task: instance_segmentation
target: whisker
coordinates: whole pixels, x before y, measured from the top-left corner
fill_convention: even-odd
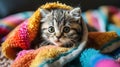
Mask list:
[[[67,43],[62,47],[65,47],[69,48],[74,46],[74,42],[71,41]]]
[[[51,44],[49,41],[44,41],[37,46],[39,47]]]
[[[76,43],[76,41],[72,39],[71,40],[72,43]]]

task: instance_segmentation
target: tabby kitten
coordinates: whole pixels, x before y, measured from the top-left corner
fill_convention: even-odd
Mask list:
[[[62,47],[73,47],[78,45],[81,39],[83,34],[82,26],[81,9],[79,8],[75,8],[71,10],[55,9],[49,10],[41,9],[42,19],[40,22],[42,23],[40,30],[41,28],[41,38],[43,39],[41,44],[40,44],[36,47],[40,47],[42,45],[47,45],[51,44]]]

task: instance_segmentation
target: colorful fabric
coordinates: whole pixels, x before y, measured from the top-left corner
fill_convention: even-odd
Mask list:
[[[120,63],[113,58],[107,55],[101,54],[99,50],[92,49],[88,48],[90,49],[87,49],[84,51],[83,52],[81,55],[80,59],[82,66],[83,67],[120,67]]]
[[[36,10],[34,14],[29,19],[20,24],[19,26],[16,27],[13,31],[9,33],[9,35],[7,36],[7,39],[5,40],[5,42],[2,43],[2,52],[3,52],[3,54],[8,58],[10,58],[10,59],[15,59],[16,57],[17,56],[17,58],[19,58],[20,57],[20,59],[18,59],[19,60],[21,59],[22,61],[20,61],[21,63],[20,63],[16,65],[16,64],[14,64],[14,63],[18,63],[16,60],[11,66],[14,67],[18,66],[19,67],[18,65],[20,64],[20,67],[26,67],[26,65],[28,66],[29,65],[29,67],[36,67],[36,66],[44,67],[44,66],[55,67],[57,66],[60,67],[63,66],[65,63],[70,62],[70,58],[71,60],[74,59],[76,56],[78,56],[79,54],[82,50],[85,45],[86,42],[87,42],[87,35],[88,35],[87,28],[86,26],[85,23],[82,22],[83,28],[85,31],[83,32],[83,37],[80,44],[78,47],[74,47],[74,48],[69,48],[70,51],[68,51],[68,48],[65,48],[64,49],[62,47],[59,47],[59,49],[56,49],[56,51],[55,50],[56,47],[53,46],[52,48],[51,46],[48,46],[48,48],[45,47],[46,49],[44,49],[44,53],[43,50],[41,50],[41,49],[43,49],[43,48],[40,48],[40,52],[37,52],[37,54],[34,55],[34,53],[36,53],[37,50],[34,50],[32,51],[30,50],[31,49],[30,46],[31,46],[31,43],[35,38],[40,25],[40,20],[41,20],[41,14],[40,14],[40,10],[42,8],[42,9],[48,9],[51,8],[51,9],[55,9],[55,8],[67,9],[67,10],[69,9],[70,10],[73,8],[64,4],[64,5],[58,2],[55,2],[55,3],[48,3],[42,6]],[[20,54],[17,56],[17,53],[22,50],[27,50],[27,52],[26,51],[24,51],[22,53],[23,54],[22,57],[20,56],[21,54]],[[36,64],[36,62],[35,63],[32,63],[35,60],[35,61],[38,61],[38,64]],[[26,56],[29,57],[29,59],[28,58],[24,58],[24,57],[26,57]],[[23,61],[22,58],[24,58],[24,63]],[[28,62],[28,60],[30,61],[32,61],[31,63],[30,62]],[[30,63],[30,64],[27,64],[27,63]],[[30,51],[30,53],[28,53]],[[35,51],[35,52],[33,52],[33,51]],[[64,52],[66,53],[64,54]],[[23,53],[25,53],[24,55]],[[27,53],[29,54],[27,55]],[[23,57],[23,55],[25,56]],[[32,55],[31,57],[30,55]],[[36,57],[37,59],[35,59]],[[54,5],[56,5],[54,6]],[[32,52],[32,54],[31,53]],[[32,56],[34,56],[32,57]],[[30,65],[30,64],[32,64]],[[23,65],[21,66],[21,65]],[[67,51],[66,50],[67,50]],[[42,52],[41,51],[42,51]],[[49,54],[48,54],[49,53]],[[30,55],[29,55],[30,54]],[[40,55],[39,55],[40,54]],[[38,58],[37,57],[38,57]],[[26,61],[27,60],[27,61]],[[22,63],[23,63],[23,64]]]
[[[66,48],[58,47],[51,45],[47,46],[45,46],[40,48],[36,50],[24,50],[20,52],[19,53],[13,64],[12,63],[11,67],[23,67],[21,66],[26,67],[42,67],[46,66],[51,67],[57,67],[55,66],[62,67],[65,63],[65,62],[69,63],[72,59],[76,52],[75,53],[71,53],[74,51],[78,49],[79,49],[81,48],[76,48],[70,49],[72,48]],[[105,41],[103,41],[102,37],[99,39],[95,40],[95,41],[101,43],[99,42],[103,42],[103,45],[99,45],[99,49],[101,47],[106,43],[112,39],[115,39],[116,35],[114,32],[100,33],[93,32],[89,33],[89,36],[93,36],[93,37],[101,34],[104,36],[109,37],[103,40]],[[80,67],[76,65],[77,64],[79,64],[83,63],[83,61],[79,62],[75,62],[77,63],[75,65],[74,63],[72,63],[69,65],[67,66],[70,67]],[[71,59],[67,59],[64,57],[69,55],[70,54],[74,54],[69,58]],[[91,40],[92,37],[89,37],[88,40],[88,41]],[[92,43],[91,45],[96,43],[93,41],[91,42]],[[77,57],[79,58],[80,56],[80,52],[78,56],[75,57],[77,58]],[[76,60],[80,61],[79,59],[75,59],[74,60],[78,61]],[[65,58],[61,60],[59,59],[62,58],[63,57]],[[98,48],[98,45],[96,45],[96,48]],[[94,45],[94,47],[92,46],[94,49],[95,47]],[[85,62],[88,62],[86,61],[88,60],[84,61]],[[106,35],[107,33],[108,35],[108,36]],[[113,34],[112,35],[112,36],[109,35]],[[60,60],[59,63],[58,60]],[[88,46],[90,43],[87,45]],[[95,54],[90,54],[93,55]],[[82,56],[84,56],[83,54]],[[93,35],[94,33],[94,36]]]
[[[88,37],[87,47],[90,48],[90,47],[93,48],[100,49],[106,44],[110,41],[117,38],[119,36],[114,32],[89,32]]]
[[[32,15],[33,14],[32,10],[30,13],[30,11],[28,12],[23,12],[9,16],[0,20],[0,43],[4,41],[6,35],[18,25],[24,21]]]
[[[54,60],[58,60],[57,59],[53,59],[56,57],[64,53],[70,49],[68,48],[62,48],[50,45],[49,46],[45,46],[40,48],[36,50],[24,50],[20,52],[19,52],[18,56],[14,62],[11,66],[12,67],[42,67],[46,64],[44,63],[50,63],[54,61]],[[59,64],[58,65],[59,67]]]
[[[84,19],[87,23],[89,25],[93,27],[99,31],[102,32],[110,31],[114,31],[117,32],[118,35],[120,35],[120,10],[118,8],[111,6],[103,6],[95,10],[90,10],[83,13],[82,15]]]
[[[90,10],[92,11],[88,11],[82,14],[83,18],[86,22],[88,24],[96,29],[100,32],[105,32],[106,30],[106,24],[108,17],[107,19],[107,14],[104,13],[107,13],[103,11],[105,10],[101,10],[103,9],[101,8],[97,10],[92,10],[94,11]]]
[[[90,64],[91,67],[102,67],[101,65],[105,64],[101,62],[103,62],[104,59],[107,66],[107,64],[113,64],[113,66],[119,66],[119,64],[114,60],[116,60],[119,62],[120,55],[119,50],[120,48],[116,48],[117,47],[116,46],[120,47],[118,43],[117,45],[112,44],[112,47],[116,47],[114,48],[111,48],[111,46],[111,45],[108,46],[103,49],[100,50],[104,45],[106,45],[112,41],[110,40],[113,40],[119,37],[115,32],[105,32],[103,31],[106,31],[106,24],[108,23],[105,23],[107,18],[107,14],[103,11],[103,13],[101,10],[101,14],[98,14],[96,10],[94,16],[90,16],[89,18],[92,19],[91,23],[88,22],[88,24],[93,26],[98,30],[103,32],[91,32],[87,33],[87,31],[84,32],[84,37],[83,35],[82,41],[78,47],[72,48],[56,47],[58,46],[50,45],[41,47],[35,50],[30,48],[31,44],[31,42],[35,39],[38,29],[38,28],[40,25],[41,16],[40,12],[40,8],[45,9],[51,9],[58,8],[71,10],[72,8],[73,7],[57,2],[53,2],[55,3],[48,3],[38,8],[30,18],[25,20],[24,22],[16,24],[16,28],[9,33],[6,34],[7,36],[5,40],[2,44],[2,52],[6,57],[10,59],[14,59],[14,61],[11,66],[12,67],[61,67],[65,66],[70,67],[80,67],[82,63],[82,67],[89,67],[89,62],[93,64]],[[101,51],[102,52],[108,52],[112,54],[113,52],[117,52],[111,57],[107,57],[103,55],[98,51],[95,50],[83,51],[85,54],[81,53],[82,49],[80,48],[85,46],[83,45],[86,44],[87,41],[87,48],[92,48],[97,49]],[[88,21],[85,16],[87,15],[87,11],[85,15],[83,12],[84,21]],[[84,28],[85,30],[86,28],[85,23],[82,23]],[[94,57],[94,61],[93,59],[91,60],[92,57]],[[81,59],[77,59],[81,57],[83,58]],[[88,66],[86,66],[86,63],[88,63]],[[109,50],[107,48],[109,48],[110,48],[112,49]],[[106,58],[110,58],[108,59],[106,61]],[[97,21],[99,21],[100,22],[95,22]],[[113,58],[118,57],[115,59]],[[15,22],[14,20],[13,24]],[[90,53],[94,52],[93,53],[93,54]],[[98,61],[101,60],[103,60],[102,61]],[[97,19],[100,18],[99,20]],[[16,23],[18,22],[17,20]],[[112,58],[113,60],[110,59]],[[76,61],[78,62],[73,62]],[[19,16],[18,14],[17,16]],[[101,21],[102,19],[102,23]],[[93,20],[94,22],[92,22]],[[87,40],[88,38],[88,42]],[[107,55],[109,55],[108,53]],[[3,40],[3,37],[2,38]],[[93,56],[94,55],[96,56]],[[101,57],[103,58],[100,58]]]
[[[6,40],[4,40],[6,41],[2,43],[2,48],[5,55],[10,58],[13,59],[16,57],[16,54],[19,50],[24,49],[29,49],[30,47],[30,42],[34,39],[38,29],[40,17],[40,15],[39,8],[34,14],[32,17],[25,21],[16,28],[8,35]]]

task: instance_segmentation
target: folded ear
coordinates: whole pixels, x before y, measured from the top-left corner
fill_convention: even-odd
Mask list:
[[[78,6],[77,8],[75,8],[70,11],[70,15],[72,16],[77,20],[81,18],[81,10]]]
[[[51,12],[45,9],[40,9],[40,12],[43,18],[48,14]]]

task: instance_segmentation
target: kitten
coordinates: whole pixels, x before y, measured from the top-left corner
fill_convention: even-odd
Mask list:
[[[71,10],[55,9],[49,10],[41,9],[42,19],[40,22],[42,23],[40,27],[41,27],[40,30],[42,32],[38,33],[39,35],[40,33],[41,37],[39,37],[38,41],[41,40],[40,44],[36,45],[37,47],[37,48],[44,45],[48,45],[51,44],[62,47],[73,47],[78,45],[79,44],[83,34],[83,29],[82,24],[81,9],[77,7],[78,8],[75,8]]]

